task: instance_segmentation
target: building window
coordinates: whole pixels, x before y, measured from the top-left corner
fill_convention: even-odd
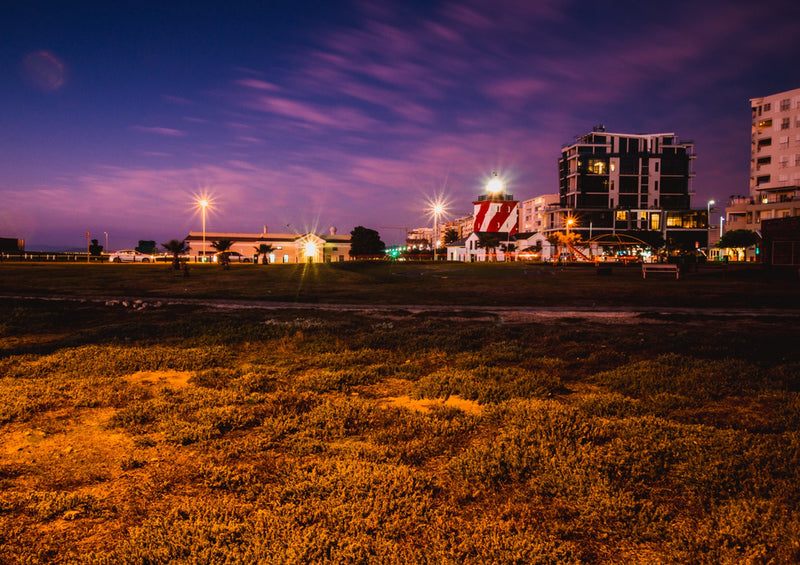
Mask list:
[[[790,128],[790,119],[791,118],[787,117],[782,119],[781,127],[782,131]]]
[[[780,104],[780,110],[783,111],[788,111],[790,108],[790,99],[783,99]]]
[[[770,175],[765,175],[757,177],[756,183],[757,185],[766,184],[770,182]]]
[[[765,112],[771,111],[771,103],[767,103],[763,105],[763,108]]]
[[[660,228],[660,214],[655,213],[650,215],[650,229],[653,230],[659,230]]]
[[[764,129],[772,127],[772,120],[770,117],[769,119],[765,119],[758,122],[758,128],[759,132]]]
[[[623,221],[627,220],[628,218],[628,212],[623,210],[620,210],[616,212],[616,220]]]
[[[768,156],[764,157],[758,158],[757,163],[757,170],[760,170],[762,166],[765,166],[771,164],[771,156]]]
[[[604,160],[596,159],[590,159],[588,162],[588,172],[595,174],[601,175],[606,174],[607,169],[607,165]]]

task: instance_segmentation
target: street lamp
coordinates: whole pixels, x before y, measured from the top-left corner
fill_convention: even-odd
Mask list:
[[[205,262],[206,254],[206,209],[209,203],[207,199],[203,199],[198,202],[201,207],[202,211],[202,240],[203,258],[203,262]]]
[[[437,252],[438,246],[437,236],[438,232],[438,221],[439,215],[444,212],[444,208],[442,204],[438,203],[433,205],[432,210],[434,218],[434,226],[432,239],[433,245],[433,258],[435,263],[438,258]]]
[[[711,218],[710,214],[711,206],[715,204],[715,200],[709,200],[707,204],[707,216],[708,228],[710,231],[711,227]]]
[[[720,238],[722,238],[723,234],[723,225],[725,221],[725,216],[720,216]]]

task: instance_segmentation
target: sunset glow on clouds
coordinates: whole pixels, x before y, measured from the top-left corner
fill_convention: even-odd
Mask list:
[[[80,246],[86,229],[98,237],[109,231],[111,248],[129,247],[141,239],[170,240],[200,228],[197,194],[213,194],[215,204],[208,217],[208,230],[245,232],[290,229],[349,232],[354,226],[420,226],[430,224],[425,202],[435,194],[447,193],[451,216],[466,214],[490,172],[500,171],[519,200],[557,191],[557,161],[561,146],[601,123],[613,132],[673,132],[696,143],[695,207],[747,192],[749,168],[749,98],[798,87],[796,27],[800,14],[795,2],[675,2],[667,6],[628,1],[603,7],[581,2],[475,1],[460,2],[309,2],[269,3],[261,10],[196,3],[166,7],[140,5],[136,10],[51,8],[43,18],[39,3],[20,3],[12,8],[0,37],[4,93],[0,106],[0,237],[24,237],[30,250],[39,245]]]

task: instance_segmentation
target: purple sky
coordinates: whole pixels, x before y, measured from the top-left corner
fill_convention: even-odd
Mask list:
[[[509,191],[521,200],[557,191],[557,162],[561,146],[602,123],[612,132],[673,132],[696,143],[694,207],[748,192],[750,98],[800,87],[800,4],[796,0],[734,1],[612,2],[489,0],[402,2],[275,1],[257,2],[157,2],[58,3],[26,0],[4,7],[0,23],[0,237],[24,237],[27,249],[85,246],[85,230],[112,250],[133,246],[140,238],[163,242],[202,228],[197,198],[206,194],[213,203],[207,215],[207,231],[260,232],[265,223],[271,231],[326,231],[334,225],[344,234],[359,224],[378,230],[387,244],[399,242],[402,231],[384,228],[432,225],[425,202],[444,195],[450,218],[468,213],[493,170],[505,177]]]

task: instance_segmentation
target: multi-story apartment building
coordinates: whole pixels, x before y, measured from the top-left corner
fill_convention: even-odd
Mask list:
[[[547,194],[523,201],[520,205],[520,224],[519,231],[522,233],[530,233],[543,232],[554,227],[554,221],[553,214],[549,214],[548,212],[558,208],[559,202],[559,194]]]
[[[440,230],[444,233],[451,228],[457,231],[459,240],[468,236],[473,232],[474,216],[470,214],[445,222],[440,225]]]
[[[751,99],[751,153],[749,195],[732,197],[726,208],[725,230],[739,229],[760,230],[762,220],[800,215],[800,88],[764,97]]]
[[[405,245],[411,248],[420,249],[431,249],[432,243],[434,237],[433,228],[421,227],[407,231]]]
[[[640,134],[610,133],[602,126],[598,126],[590,133],[563,147],[559,161],[559,197],[561,224],[556,229],[563,230],[566,226],[567,217],[571,219],[571,229],[587,239],[593,236],[636,229],[661,231],[670,243],[686,247],[703,247],[707,246],[708,228],[707,209],[691,210],[694,149],[692,142],[680,141],[674,133]]]

